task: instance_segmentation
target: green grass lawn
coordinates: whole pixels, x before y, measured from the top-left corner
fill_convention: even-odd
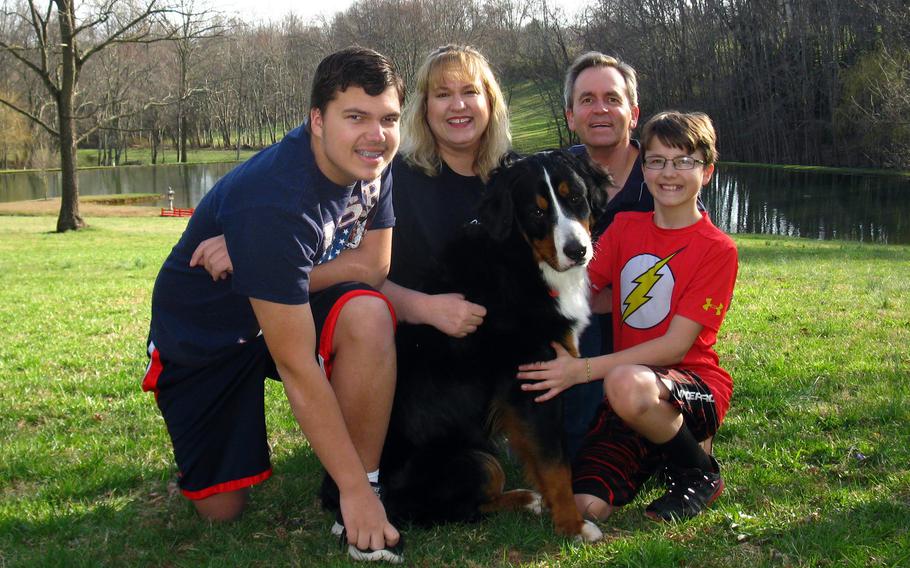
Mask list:
[[[719,353],[737,384],[732,407],[715,443],[728,489],[705,515],[683,524],[655,525],[643,517],[644,504],[659,494],[656,487],[601,526],[607,538],[597,546],[579,545],[553,535],[547,518],[501,513],[475,525],[441,527],[433,530],[406,529],[410,566],[714,566],[910,566],[910,430],[908,374],[910,367],[910,294],[906,277],[910,248],[748,236],[737,236],[742,261],[735,300],[719,340]],[[0,227],[0,566],[219,566],[350,565],[328,532],[332,519],[316,504],[319,464],[295,424],[278,383],[267,384],[267,409],[275,475],[253,491],[251,506],[241,522],[217,527],[197,519],[187,501],[174,492],[175,469],[165,428],[150,394],[140,392],[151,290],[157,270],[187,221],[167,218],[90,218],[91,229],[67,234],[52,233],[53,217],[2,217]]]

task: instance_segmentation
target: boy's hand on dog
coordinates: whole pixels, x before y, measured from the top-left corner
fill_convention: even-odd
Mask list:
[[[455,293],[431,295],[432,304],[429,312],[429,324],[451,337],[462,338],[475,331],[482,324],[487,312],[483,306],[467,301],[462,294]]]
[[[556,358],[549,361],[531,363],[520,365],[516,377],[521,380],[538,381],[521,384],[522,391],[548,391],[535,398],[535,402],[544,402],[551,399],[570,387],[580,383],[586,382],[586,370],[584,361],[571,355],[561,344],[554,342],[552,345],[557,354]]]
[[[189,263],[189,267],[203,266],[207,272],[211,275],[214,281],[226,279],[233,271],[232,263],[228,253],[223,234],[218,236],[203,240],[194,251]]]

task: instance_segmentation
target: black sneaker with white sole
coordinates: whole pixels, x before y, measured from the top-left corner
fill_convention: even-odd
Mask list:
[[[404,548],[404,543],[403,536],[399,535],[399,540],[397,544],[393,546],[386,546],[385,548],[376,550],[372,549],[360,549],[354,545],[348,543],[347,539],[346,532],[340,510],[337,510],[335,521],[331,529],[331,534],[339,538],[339,542],[343,550],[346,546],[349,555],[353,559],[359,561],[383,561],[395,564],[403,563],[404,557],[403,552]],[[371,483],[371,486],[376,495],[383,501],[383,490],[381,485],[377,483]]]
[[[665,494],[647,506],[645,514],[653,520],[662,521],[685,520],[695,517],[710,505],[723,491],[725,486],[719,471],[719,466],[716,460],[710,457],[715,470],[710,472],[696,468],[690,469],[678,468],[669,463],[664,467],[663,474],[667,489]]]

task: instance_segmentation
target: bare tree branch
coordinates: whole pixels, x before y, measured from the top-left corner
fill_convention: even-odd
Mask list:
[[[77,66],[81,67],[89,59],[97,53],[115,43],[133,43],[153,41],[162,41],[171,37],[161,37],[149,40],[151,29],[142,30],[135,36],[128,35],[133,29],[142,24],[147,24],[150,17],[156,15],[162,15],[172,11],[169,7],[156,8],[157,0],[149,0],[145,7],[141,12],[126,23],[122,25],[105,39],[95,44],[84,53],[76,58]],[[111,4],[115,0],[110,0]]]
[[[0,103],[8,108],[21,115],[43,128],[48,133],[52,136],[57,137],[60,133],[45,122],[38,116],[22,108],[10,101],[0,96]]]
[[[55,97],[59,92],[59,88],[53,81],[47,70],[47,59],[45,52],[42,56],[42,65],[38,66],[22,54],[22,52],[31,51],[29,48],[8,43],[0,37],[0,48],[17,60],[41,78],[43,83],[50,93]]]
[[[154,107],[160,107],[172,105],[176,101],[156,101],[147,103],[138,110],[133,110],[108,117],[91,127],[87,128],[77,140],[78,144],[91,136],[97,131],[103,129],[108,129],[106,126],[121,119],[137,114]],[[109,129],[113,131],[118,129]]]

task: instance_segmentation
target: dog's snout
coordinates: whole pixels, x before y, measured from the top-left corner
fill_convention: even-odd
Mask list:
[[[575,262],[580,262],[584,259],[587,252],[586,246],[579,242],[575,241],[564,245],[563,251],[568,258]]]

